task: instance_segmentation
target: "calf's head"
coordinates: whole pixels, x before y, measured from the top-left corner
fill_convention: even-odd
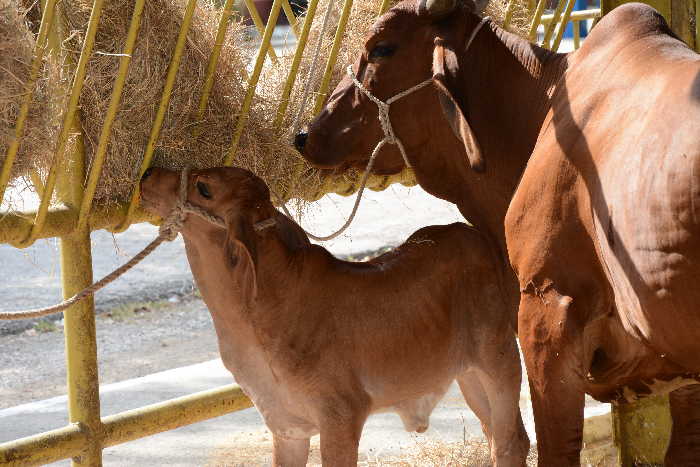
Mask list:
[[[408,151],[409,161],[415,149],[425,145],[430,138],[430,126],[436,123],[448,124],[464,145],[470,165],[478,172],[484,168],[479,144],[469,122],[469,116],[464,114],[465,100],[455,85],[460,71],[458,56],[463,50],[480,21],[478,14],[486,4],[481,0],[477,4],[469,0],[406,0],[390,10],[373,25],[366,38],[364,50],[352,68],[356,77],[371,94],[383,101],[432,77],[434,86],[430,86],[400,99],[391,105],[390,118],[396,135],[402,140]],[[322,112],[309,124],[308,132],[296,136],[296,145],[305,158],[318,167],[329,168],[354,166],[360,168],[365,166],[374,147],[384,134],[379,123],[377,106],[357,88],[349,76],[345,76],[334,90]],[[404,166],[402,157],[396,146],[385,145],[375,164],[375,172],[387,174],[399,172]]]
[[[249,303],[254,299],[256,294],[257,234],[254,227],[256,223],[273,217],[277,213],[271,203],[269,189],[262,180],[247,170],[227,167],[202,170],[194,170],[188,174],[186,201],[225,221],[226,231],[195,214],[188,214],[183,224],[182,233],[187,240],[197,242],[204,252],[218,259],[223,255],[239,284],[245,300]],[[145,209],[164,218],[168,216],[173,208],[178,203],[180,194],[181,172],[155,168],[147,170],[141,181],[141,200]],[[217,242],[221,237],[225,239],[223,245]]]

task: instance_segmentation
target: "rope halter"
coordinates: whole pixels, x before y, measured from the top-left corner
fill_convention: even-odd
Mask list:
[[[377,144],[368,163],[368,171],[370,170],[374,160],[380,149],[386,144],[396,145],[400,152],[407,168],[413,167],[407,157],[406,151],[402,142],[396,135],[391,122],[389,113],[391,104],[427,86],[432,83],[433,79],[432,77],[425,80],[412,87],[400,92],[386,100],[385,102],[373,95],[362,83],[357,77],[352,69],[352,65],[348,65],[346,72],[354,84],[366,97],[377,105],[378,109],[378,117],[380,125],[385,136]],[[489,16],[485,16],[475,28],[467,41],[464,52],[468,50],[479,31],[490,18]]]
[[[359,80],[352,69],[352,65],[348,65],[346,70],[354,85],[369,99],[377,105],[378,109],[378,117],[380,125],[385,136],[377,145],[370,160],[374,159],[381,148],[386,144],[397,145],[407,167],[412,167],[409,161],[404,147],[401,141],[396,135],[392,126],[389,113],[391,104],[404,97],[427,86],[432,83],[432,77],[420,83],[389,98],[386,102],[382,101],[373,95]]]
[[[181,173],[177,202],[168,215],[163,221],[159,229],[159,237],[163,237],[164,241],[170,241],[174,240],[182,229],[183,225],[188,214],[194,214],[223,229],[227,229],[226,222],[220,217],[210,213],[201,207],[192,204],[187,201],[187,193],[190,168],[184,168]],[[270,218],[256,223],[253,227],[257,232],[276,224],[274,218]]]

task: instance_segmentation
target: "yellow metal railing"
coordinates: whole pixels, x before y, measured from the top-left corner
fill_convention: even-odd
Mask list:
[[[52,163],[45,183],[33,172],[31,178],[41,199],[37,212],[4,212],[0,218],[0,242],[26,248],[39,238],[59,237],[61,241],[61,266],[63,293],[66,298],[89,284],[92,279],[90,232],[96,230],[123,231],[133,223],[155,220],[139,208],[138,184],[134,183],[128,203],[114,206],[94,206],[93,201],[104,163],[113,123],[117,114],[139,31],[145,0],[136,0],[106,113],[88,174],[81,138],[73,145],[68,145],[69,135],[80,132],[78,103],[101,14],[103,0],[95,0],[78,61],[73,67],[74,73]],[[100,465],[103,448],[249,407],[251,403],[235,385],[207,391],[106,417],[100,416],[100,405],[93,301],[87,300],[65,311],[65,326],[70,424],[63,428],[0,444],[0,465],[36,465],[79,456],[81,465]],[[233,163],[266,58],[277,59],[271,44],[272,34],[280,11],[284,12],[297,39],[297,47],[287,77],[275,119],[275,126],[282,125],[319,1],[310,0],[301,30],[287,0],[275,0],[266,26],[251,0],[244,0],[254,24],[262,38],[248,82],[248,87],[225,160],[226,165]],[[15,132],[0,172],[0,203],[4,197],[25,128],[33,93],[46,52],[61,54],[58,46],[66,35],[56,10],[62,6],[55,0],[42,0],[42,17],[25,92],[15,126]],[[198,0],[188,0],[156,114],[136,179],[150,166],[169,102]],[[553,15],[544,15],[544,0],[539,0],[529,31],[533,39],[540,24],[545,25],[545,45],[557,49],[565,24],[596,18],[601,11],[572,12],[573,0],[563,1]],[[197,120],[201,121],[207,107],[217,65],[233,11],[234,0],[227,0],[222,8],[214,46],[211,50],[197,109]],[[323,105],[354,0],[344,0],[336,27],[334,41],[317,92],[314,108],[318,112]],[[310,195],[312,200],[330,192],[348,195],[357,190],[357,182],[341,177],[325,179],[317,192]],[[370,176],[368,187],[380,191],[393,183],[416,184],[412,172],[407,170],[396,176]],[[377,0],[377,12],[381,14],[390,6],[390,0]],[[513,15],[515,0],[510,0],[506,16],[506,28]],[[574,36],[576,47],[580,38]]]

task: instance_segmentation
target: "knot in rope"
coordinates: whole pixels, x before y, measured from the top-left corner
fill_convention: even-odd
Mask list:
[[[393,103],[400,99],[413,93],[427,86],[432,83],[432,77],[422,82],[391,97],[385,102],[376,97],[365,87],[352,70],[352,65],[348,65],[346,71],[354,84],[367,98],[377,105],[378,109],[378,117],[380,125],[385,136],[377,145],[372,155],[375,156],[384,144],[392,144],[398,147],[407,168],[413,167],[408,159],[404,146],[401,141],[395,134],[390,118],[390,108]]]
[[[169,216],[165,219],[163,221],[159,228],[159,237],[162,237],[166,241],[171,241],[175,240],[182,229],[186,216],[184,205],[178,203],[172,210]]]

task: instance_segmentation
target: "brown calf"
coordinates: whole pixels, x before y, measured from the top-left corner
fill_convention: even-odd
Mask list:
[[[228,229],[222,229],[193,214],[186,219],[182,231],[192,272],[213,318],[223,362],[259,409],[274,437],[273,465],[306,465],[310,437],[320,432],[323,465],[356,465],[358,444],[364,422],[370,413],[385,410],[398,412],[407,430],[421,432],[428,428],[429,414],[456,378],[465,398],[482,423],[496,466],[522,466],[530,444],[518,408],[521,368],[515,338],[492,254],[479,232],[463,224],[425,227],[412,235],[402,246],[366,263],[352,263],[336,259],[324,248],[311,244],[300,227],[273,208],[267,186],[252,173],[235,167],[191,172],[188,182],[187,201],[225,220]],[[141,183],[144,206],[165,217],[177,201],[179,173],[155,168]],[[270,228],[255,229],[271,218]]]

